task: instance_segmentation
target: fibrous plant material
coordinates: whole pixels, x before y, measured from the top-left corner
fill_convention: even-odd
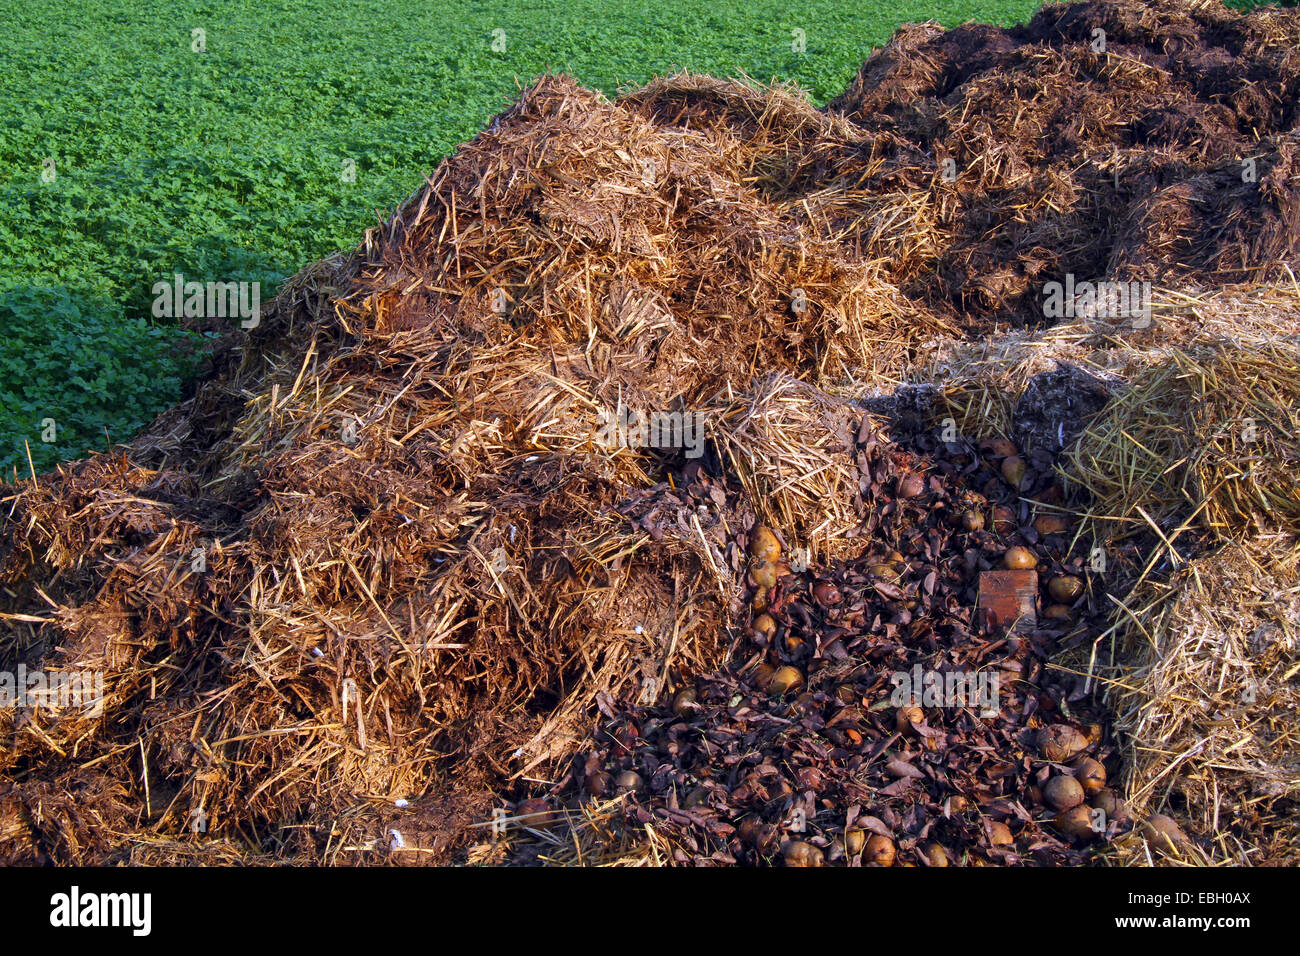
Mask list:
[[[776,373],[755,383],[749,391],[728,402],[719,401],[713,431],[722,458],[747,495],[758,517],[766,524],[781,530],[788,540],[798,542],[806,562],[824,563],[863,548],[854,536],[861,523],[860,510],[853,506],[861,475],[851,452],[863,414],[862,409],[846,399],[836,398],[785,373]]]
[[[1092,495],[1097,514],[1118,528],[1120,533],[1156,525],[1165,533],[1189,523],[1221,537],[1234,537],[1253,530],[1300,527],[1300,491],[1294,477],[1300,458],[1300,348],[1293,342],[1243,345],[1227,342],[1200,349],[1170,351],[1165,364],[1144,370],[1093,420],[1068,455],[1067,474]]]
[[[930,191],[933,259],[905,259],[889,276],[914,295],[955,304],[967,315],[1041,317],[1043,285],[1073,275],[1080,279],[1149,280],[1158,283],[1260,281],[1279,276],[1300,255],[1300,182],[1297,178],[1296,102],[1300,97],[1300,60],[1294,47],[1299,15],[1293,10],[1260,9],[1243,16],[1215,2],[1101,0],[1088,3],[1048,4],[1027,24],[1007,30],[974,24],[947,31],[933,23],[905,27],[864,65],[853,85],[831,105],[877,136],[905,142],[907,154],[926,156],[932,176],[909,178]]]
[[[639,440],[618,428],[621,410],[707,417],[715,397],[777,371],[824,383],[869,366],[901,368],[910,342],[951,326],[922,314],[858,271],[837,245],[799,231],[797,201],[768,197],[747,180],[757,150],[733,134],[660,126],[563,78],[545,79],[452,159],[352,255],[324,262],[290,282],[254,332],[219,349],[195,397],[128,448],[12,489],[2,551],[7,589],[5,661],[104,674],[103,713],[6,711],[7,766],[24,768],[15,787],[28,812],[43,799],[36,784],[92,765],[144,806],[128,820],[116,801],[93,849],[68,841],[42,851],[60,862],[122,858],[141,839],[192,832],[251,839],[283,856],[338,860],[341,845],[363,855],[386,846],[383,820],[356,813],[359,804],[417,798],[445,808],[452,792],[462,798],[441,835],[409,838],[398,860],[435,861],[465,842],[475,812],[486,817],[491,789],[537,773],[572,751],[598,693],[634,698],[673,667],[699,668],[719,660],[743,568],[728,541],[753,519],[740,491],[704,477],[683,494],[671,477],[693,467],[680,428]],[[808,107],[792,120],[773,110],[771,136],[795,141]],[[743,89],[748,100],[795,101],[787,93]]]
[[[1295,715],[1300,704],[1293,680],[1300,666],[1300,544],[1293,535],[1273,534],[1221,546],[1188,563],[1167,583],[1149,582],[1126,599],[1130,609],[1150,609],[1126,628],[1122,638],[1129,644],[1124,671],[1114,675],[1119,727],[1129,744],[1125,765],[1130,808],[1137,814],[1172,806],[1200,832],[1212,836],[1204,858],[1214,863],[1296,865],[1300,838],[1294,809],[1300,794],[1300,738]],[[1201,851],[1183,844],[1172,853],[1137,835],[1118,844],[1113,860],[1122,863],[1201,862]]]
[[[1296,15],[1153,3],[1052,6],[1018,30],[907,28],[867,63],[855,88],[825,112],[791,89],[681,75],[608,100],[564,77],[542,77],[349,253],[328,257],[287,282],[257,328],[222,340],[191,397],[131,444],[6,488],[0,542],[0,669],[98,675],[98,709],[25,706],[0,711],[0,859],[9,862],[441,862],[466,851],[500,857],[482,829],[507,795],[522,826],[553,835],[572,819],[580,834],[531,858],[583,863],[596,840],[618,839],[619,860],[838,863],[825,817],[817,838],[773,840],[783,773],[768,759],[724,795],[683,750],[670,780],[655,762],[674,746],[660,716],[717,721],[716,735],[799,756],[798,786],[850,803],[833,826],[879,836],[870,861],[1081,862],[1093,837],[1044,816],[1045,756],[1026,735],[1091,707],[1063,677],[986,717],[964,712],[902,722],[878,705],[887,668],[925,664],[1041,676],[1054,649],[1101,641],[1111,608],[1091,579],[1071,603],[1055,592],[1030,636],[1005,638],[998,615],[976,613],[975,584],[1012,547],[1030,548],[1044,579],[1085,578],[1088,538],[1054,480],[1056,457],[1088,419],[1073,473],[1098,496],[1092,512],[1165,529],[1196,514],[1217,532],[1297,516],[1282,475],[1292,464],[1294,362],[1286,346],[1259,342],[1298,314],[1283,278],[1295,260]],[[1150,327],[1085,310],[1052,329],[1003,331],[1041,317],[1041,287],[1065,274],[1174,283],[1277,279],[1271,286],[1154,291]],[[1158,394],[1162,402],[1205,400],[1190,454],[1148,416],[1162,470],[1119,445],[1135,428],[1104,429]],[[952,438],[931,432],[936,387],[962,427]],[[1260,447],[1244,448],[1224,424],[1242,413],[1257,417]],[[1115,772],[1115,740],[1099,730],[1082,748]],[[857,697],[864,713],[828,713],[840,684]],[[554,804],[575,792],[602,800],[595,812]],[[1240,313],[1240,339],[1204,330]],[[1093,25],[1108,31],[1109,52],[1088,48]],[[978,450],[971,440],[1009,427],[997,446]],[[777,551],[750,553],[765,523]],[[724,819],[740,786],[745,820]]]

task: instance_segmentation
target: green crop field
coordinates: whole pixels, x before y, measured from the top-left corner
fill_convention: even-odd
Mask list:
[[[0,276],[0,469],[10,477],[28,472],[28,446],[36,470],[128,438],[181,395],[197,354],[193,337],[152,316],[153,285],[178,273],[200,281],[258,281],[267,302],[282,279],[326,253],[355,243],[361,231],[411,192],[440,159],[482,127],[529,79],[546,70],[567,72],[606,92],[681,68],[710,74],[796,81],[822,103],[846,86],[863,58],[901,23],[933,18],[949,26],[972,20],[1008,24],[1031,16],[1038,0],[900,0],[886,5],[834,0],[679,0],[414,3],[410,0],[232,0],[222,3],[116,0],[105,3],[0,1]]]

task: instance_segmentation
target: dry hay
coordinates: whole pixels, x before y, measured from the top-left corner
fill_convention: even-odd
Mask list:
[[[1226,544],[1184,565],[1168,583],[1148,582],[1124,600],[1130,617],[1121,640],[1127,643],[1125,667],[1114,679],[1118,727],[1129,742],[1126,787],[1130,808],[1139,814],[1157,810],[1174,813],[1211,841],[1207,862],[1252,865],[1296,865],[1300,836],[1296,815],[1300,786],[1300,700],[1294,679],[1300,667],[1300,540],[1280,533]],[[1137,838],[1119,844],[1112,859],[1121,864],[1152,863],[1152,849]],[[1185,848],[1169,862],[1203,862],[1201,856]]]
[[[61,817],[69,835],[98,834],[94,846],[42,840],[42,853],[62,863],[150,853],[161,837],[183,836],[198,814],[213,835],[247,840],[282,858],[384,860],[390,820],[357,810],[411,796],[439,807],[428,827],[407,824],[409,857],[444,859],[488,810],[490,790],[543,770],[571,750],[596,692],[630,696],[648,679],[718,661],[740,564],[729,539],[754,518],[734,491],[688,502],[666,480],[682,449],[602,448],[593,439],[602,413],[616,408],[703,411],[716,394],[779,370],[824,383],[873,367],[898,371],[922,337],[952,330],[856,270],[837,245],[799,232],[793,201],[768,198],[747,179],[757,149],[731,133],[662,127],[563,78],[547,78],[456,155],[352,255],[324,261],[290,282],[252,336],[226,344],[196,396],[127,449],[72,465],[10,494],[3,546],[8,661],[105,674],[104,712],[8,712],[6,765],[25,807],[45,799],[41,787],[92,767],[130,797],[103,804],[103,822]],[[776,108],[760,121],[797,144],[802,126]],[[745,103],[789,96],[735,87]]]
[[[466,855],[466,863],[473,864],[539,865],[567,867],[659,867],[685,859],[684,854],[651,825],[634,830],[626,825],[623,814],[624,794],[612,798],[594,800],[575,809],[552,811],[540,821],[533,815],[503,815],[497,818],[500,832],[470,847]]]
[[[1093,421],[1067,456],[1066,473],[1092,496],[1095,515],[1114,527],[1116,536],[1155,528],[1160,534],[1171,533],[1182,523],[1194,523],[1217,536],[1230,537],[1254,530],[1280,527],[1294,529],[1300,524],[1300,494],[1294,476],[1300,456],[1300,348],[1293,341],[1250,345],[1223,343],[1191,350],[1170,349],[1166,363],[1146,369]]]
[[[720,408],[715,417],[714,433],[721,457],[747,494],[759,519],[805,550],[808,561],[824,564],[862,549],[863,543],[854,538],[862,520],[854,499],[859,496],[859,469],[852,455],[854,438],[863,414],[861,408],[847,400],[831,396],[784,373],[775,373]]]
[[[1229,280],[1285,275],[1296,254],[1295,117],[1300,29],[1293,13],[1230,14],[1216,5],[1159,3],[1050,6],[1025,28],[904,29],[833,109],[819,112],[796,90],[686,76],[661,79],[611,102],[563,77],[545,77],[452,157],[355,250],[312,265],[286,284],[256,330],[229,336],[215,351],[194,395],[130,445],[6,489],[0,543],[0,665],[104,673],[103,713],[30,709],[0,713],[0,859],[9,862],[434,862],[477,840],[496,794],[547,778],[576,748],[598,699],[627,700],[673,675],[724,665],[744,566],[734,542],[760,514],[824,561],[841,557],[871,502],[851,499],[859,478],[837,451],[856,396],[914,381],[940,385],[963,426],[1046,421],[1025,392],[1063,358],[1112,386],[1159,362],[1162,335],[1238,341],[1208,329],[1235,308],[1217,287]],[[1162,293],[1154,329],[1133,333],[1094,319],[1002,336],[1031,313],[1037,284],[1061,274],[1208,282],[1210,293]],[[595,438],[604,415],[619,408],[705,413],[714,484],[680,489],[672,476],[692,467],[679,448],[603,447]],[[1263,463],[1255,486],[1209,472],[1238,452],[1216,432],[1191,469],[1215,494],[1208,521],[1235,525],[1261,508],[1294,505]],[[1199,350],[1192,359],[1229,415],[1241,348],[1227,364]],[[1284,375],[1250,407],[1291,413]],[[1251,317],[1290,292],[1234,291]],[[1251,359],[1286,371],[1291,358],[1248,341]],[[1237,175],[1245,144],[1258,164],[1258,185]],[[1086,50],[1093,25],[1107,28],[1111,53]],[[962,171],[955,184],[939,174],[946,157]],[[1224,323],[1266,334],[1267,320]],[[993,411],[994,391],[1017,397]]]
[[[1169,366],[1173,353],[1205,353],[1221,347],[1268,348],[1272,343],[1300,341],[1300,284],[1289,276],[1284,282],[1226,286],[1211,290],[1154,288],[1150,324],[1135,328],[1131,320],[1089,316],[1029,330],[998,326],[988,337],[934,340],[906,376],[909,383],[925,391],[926,420],[939,427],[948,418],[959,436],[980,439],[1005,435],[1058,451],[1070,445],[1099,408],[1090,401],[1086,407],[1061,407],[1055,412],[1065,423],[1062,435],[1028,434],[1025,421],[1035,397],[1026,391],[1034,381],[1046,382],[1070,367],[1116,396],[1127,394],[1129,384],[1148,380]],[[1062,404],[1059,389],[1055,401]]]

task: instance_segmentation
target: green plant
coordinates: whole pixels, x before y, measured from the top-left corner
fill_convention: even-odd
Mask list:
[[[18,288],[67,290],[41,334],[23,328],[4,345],[0,384],[0,465],[25,471],[35,415],[69,423],[56,444],[32,448],[38,469],[104,444],[103,427],[120,440],[175,398],[185,369],[167,358],[175,334],[149,323],[152,284],[178,272],[198,281],[260,281],[265,303],[285,276],[339,248],[352,247],[377,214],[403,200],[439,162],[509,103],[522,85],[544,71],[566,72],[607,93],[677,69],[795,81],[822,103],[844,89],[865,57],[903,22],[934,18],[950,26],[969,20],[1008,23],[1030,17],[1040,0],[897,0],[885,7],[842,0],[545,0],[454,0],[436,5],[407,0],[231,0],[214,6],[167,0],[122,0],[91,7],[78,0],[0,0],[0,267],[0,276]],[[105,350],[118,367],[64,380],[62,356],[84,347],[88,356]],[[5,307],[31,321],[39,309],[21,294]],[[119,385],[129,400],[107,399]]]
[[[32,465],[41,473],[60,462],[132,437],[162,409],[180,400],[183,379],[195,369],[202,338],[179,329],[156,326],[143,319],[126,317],[109,302],[79,299],[65,290],[49,288],[0,288],[0,464],[0,475],[26,477]]]

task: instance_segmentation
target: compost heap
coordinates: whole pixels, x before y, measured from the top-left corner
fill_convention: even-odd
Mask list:
[[[1179,583],[1239,528],[1247,550],[1294,524],[1295,347],[1300,311],[1289,284],[1300,230],[1296,159],[1300,16],[1161,2],[1049,5],[1022,28],[904,26],[825,112],[795,92],[685,75],[657,80],[612,102],[564,77],[541,78],[359,245],[290,279],[258,327],[223,339],[192,396],[133,443],[8,488],[0,550],[3,668],[103,673],[102,707],[0,710],[0,862],[312,862],[571,861],[576,854],[635,862],[1080,863],[1108,844],[1113,860],[1282,859],[1300,843],[1280,828],[1295,798],[1294,781],[1259,790],[1254,769],[1295,728],[1293,698],[1275,694],[1252,710],[1258,757],[1226,783],[1234,814],[1183,829],[1154,810],[1191,818],[1204,806],[1185,782],[1207,766],[1148,747],[1150,733],[1196,735],[1223,718],[1151,707],[1207,676],[1171,672],[1160,641],[1134,641],[1134,611],[1161,603],[1170,647],[1193,610]],[[1044,319],[1042,287],[1069,274],[1175,288],[1152,328]],[[1209,384],[1260,411],[1261,469],[1214,479],[1229,453],[1196,415]],[[896,706],[891,677],[916,670],[999,677],[997,706]],[[706,423],[701,457],[674,441],[607,442],[610,413],[622,409]],[[1034,571],[1032,622],[993,612],[980,597],[982,573],[1008,565]],[[1169,462],[1139,483],[1128,441],[1159,399]],[[1247,344],[1255,368],[1281,369],[1278,385],[1248,395],[1229,387]],[[1132,660],[1164,688],[1123,704],[1113,677]],[[1164,379],[1172,348],[1216,374]],[[1285,646],[1272,644],[1273,688],[1294,676]]]

